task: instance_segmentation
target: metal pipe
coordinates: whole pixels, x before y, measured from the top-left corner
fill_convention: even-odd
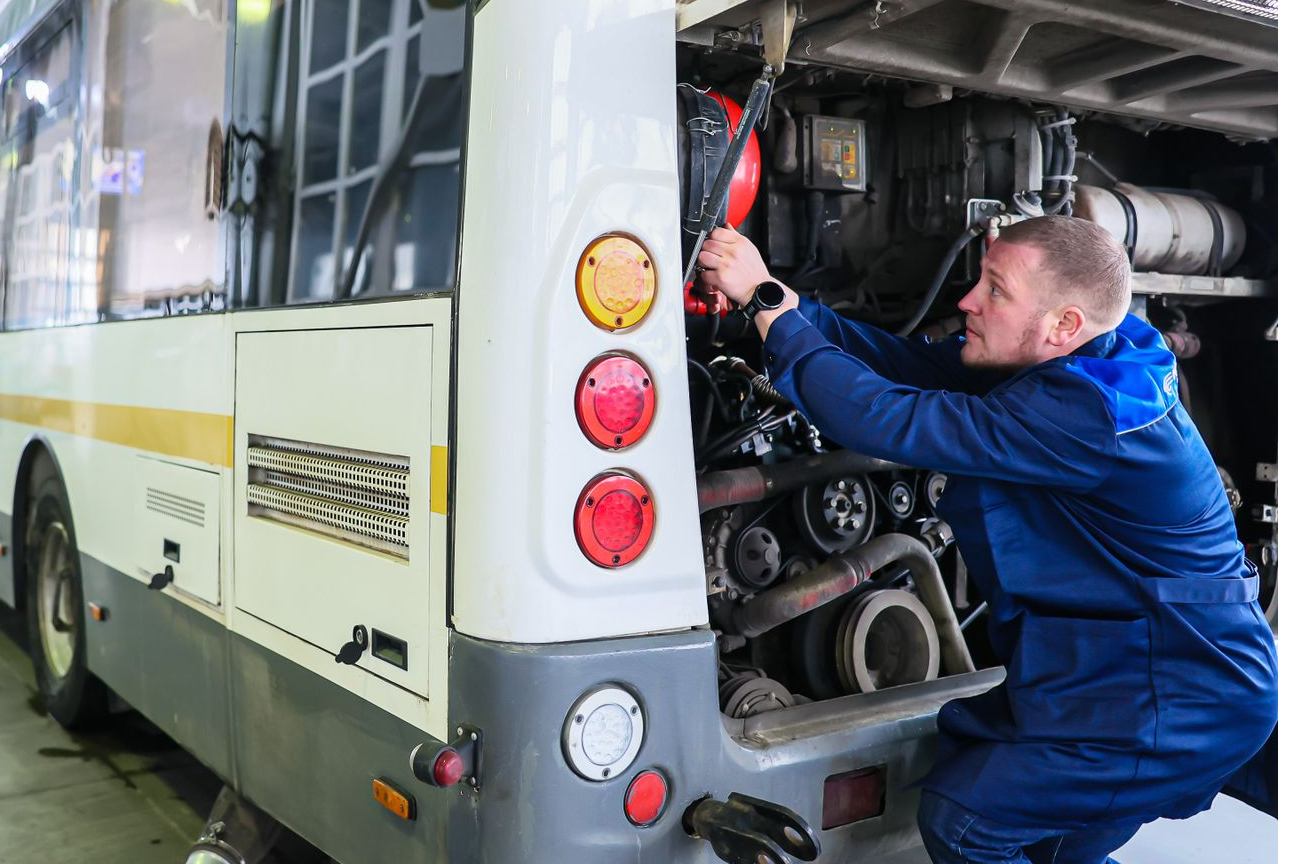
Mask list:
[[[699,512],[703,513],[721,507],[755,502],[812,484],[854,474],[862,474],[876,471],[902,469],[906,466],[847,450],[838,450],[784,463],[711,472],[697,479]]]
[[[794,579],[761,594],[734,610],[734,623],[739,632],[748,637],[757,636],[841,597],[872,577],[873,573],[889,564],[899,562],[910,569],[919,596],[935,623],[940,646],[941,660],[946,674],[971,673],[975,668],[934,557],[922,541],[904,534],[893,533],[878,537]]]

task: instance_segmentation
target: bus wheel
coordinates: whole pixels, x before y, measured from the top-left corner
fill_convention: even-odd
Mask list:
[[[47,712],[65,728],[83,728],[95,725],[107,714],[107,687],[89,672],[86,661],[87,652],[84,619],[84,601],[78,553],[67,500],[58,478],[50,471],[46,475],[37,467],[33,494],[29,502],[26,556],[28,642],[40,695]]]

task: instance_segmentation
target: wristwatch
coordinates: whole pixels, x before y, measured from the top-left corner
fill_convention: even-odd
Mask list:
[[[763,281],[757,285],[747,304],[742,308],[741,312],[748,320],[752,320],[758,312],[774,310],[780,308],[785,300],[784,288],[780,283],[772,281]]]

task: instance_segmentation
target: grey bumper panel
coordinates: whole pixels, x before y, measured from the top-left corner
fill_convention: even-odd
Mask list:
[[[716,861],[708,845],[688,837],[680,826],[685,807],[707,794],[724,801],[733,791],[790,807],[811,824],[823,843],[822,861],[844,860],[846,853],[881,857],[918,846],[913,819],[918,792],[904,787],[927,771],[934,750],[935,712],[948,699],[982,692],[1002,679],[1002,670],[990,670],[924,684],[793,708],[743,721],[728,721],[719,714],[714,640],[708,631],[562,645],[524,646],[489,643],[455,634],[451,637],[451,723],[470,722],[483,729],[487,740],[480,793],[459,794],[451,805],[450,840],[477,846],[452,859],[503,862],[563,862]],[[560,731],[572,705],[594,686],[615,683],[633,692],[644,707],[646,727],[641,751],[627,772],[609,781],[592,782],[575,775],[563,757]],[[827,776],[881,764],[887,765],[886,809],[881,816],[826,831],[821,830],[823,783]],[[635,828],[624,815],[623,800],[630,780],[648,767],[663,772],[670,788],[666,811],[657,824]]]

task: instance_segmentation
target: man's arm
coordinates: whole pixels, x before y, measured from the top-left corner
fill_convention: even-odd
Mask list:
[[[952,339],[934,343],[895,336],[873,326],[847,320],[821,304],[800,297],[784,284],[785,298],[784,309],[800,308],[803,315],[830,343],[865,362],[879,374],[895,382],[926,389],[947,389],[962,392],[984,392],[1002,379],[1002,375],[969,369],[961,362],[961,341]],[[747,238],[726,227],[715,229],[704,243],[698,263],[703,266],[698,279],[705,286],[724,294],[733,306],[739,308],[748,303],[757,283],[774,280],[759,253]],[[763,337],[772,313],[760,313],[755,319]]]
[[[828,436],[848,449],[906,464],[1006,481],[1046,485],[1082,492],[1096,487],[1110,472],[1115,449],[1115,431],[1100,395],[1086,380],[1063,369],[1036,374],[1031,380],[986,397],[919,388],[888,381],[863,362],[832,344],[797,312],[791,310],[770,323],[765,346],[773,384]]]
[[[962,340],[953,338],[932,342],[894,335],[869,324],[845,319],[824,305],[802,297],[797,307],[803,316],[833,345],[861,360],[878,374],[893,382],[923,389],[943,389],[966,393],[983,393],[1004,379],[1003,374],[972,369],[964,365],[961,360]]]

